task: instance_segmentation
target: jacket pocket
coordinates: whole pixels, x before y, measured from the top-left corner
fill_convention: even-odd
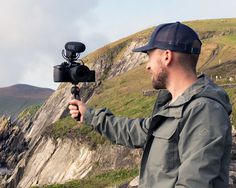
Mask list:
[[[169,140],[176,132],[178,127],[178,120],[174,120],[170,121],[171,120],[166,120],[157,130],[153,132],[153,136],[157,138]]]
[[[154,138],[153,143],[151,147],[151,151],[150,156],[151,154],[150,161],[151,163],[158,166],[162,169],[165,170],[170,171],[170,170],[175,168],[175,167],[179,166],[180,161],[179,163],[178,143],[178,122],[180,122],[176,119],[171,119],[173,120],[167,120],[155,131],[153,133]]]

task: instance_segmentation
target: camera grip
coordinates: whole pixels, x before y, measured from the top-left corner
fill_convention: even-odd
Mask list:
[[[78,87],[77,86],[73,86],[71,89],[71,94],[73,94],[75,100],[76,98],[77,100],[81,101],[80,95],[80,91]],[[81,119],[81,115],[80,112],[76,118],[75,117],[76,121],[80,121]],[[73,105],[76,106],[78,110],[79,110],[79,109],[78,105]]]
[[[81,117],[81,114],[79,112],[78,115],[75,119],[77,120],[75,121],[80,121]],[[78,94],[75,98],[74,96],[75,99],[80,100],[81,100],[79,95]],[[74,105],[77,107],[78,111],[79,109],[78,105]]]

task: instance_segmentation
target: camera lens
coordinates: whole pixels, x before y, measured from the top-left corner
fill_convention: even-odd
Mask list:
[[[89,74],[89,68],[87,66],[83,65],[77,65],[79,66],[72,67],[70,71],[71,71],[71,77],[74,83],[75,82],[80,82],[86,80],[86,78]]]

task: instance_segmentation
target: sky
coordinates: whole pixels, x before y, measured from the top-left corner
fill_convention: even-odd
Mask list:
[[[0,9],[0,73],[0,87],[5,87],[17,84],[29,84],[35,86],[55,89],[60,85],[53,82],[53,66],[60,64],[64,61],[61,55],[61,51],[64,47],[65,43],[69,41],[78,41],[83,42],[86,46],[86,51],[80,55],[81,57],[109,43],[120,39],[134,33],[159,24],[169,22],[197,20],[203,19],[226,18],[236,18],[236,0],[200,0],[196,1],[186,0],[119,0],[23,0],[9,0],[5,1],[1,0]]]

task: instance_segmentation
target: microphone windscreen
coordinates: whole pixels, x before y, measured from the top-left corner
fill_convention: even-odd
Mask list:
[[[65,49],[72,52],[79,53],[84,52],[86,48],[86,47],[83,43],[79,42],[67,42],[65,45]]]

